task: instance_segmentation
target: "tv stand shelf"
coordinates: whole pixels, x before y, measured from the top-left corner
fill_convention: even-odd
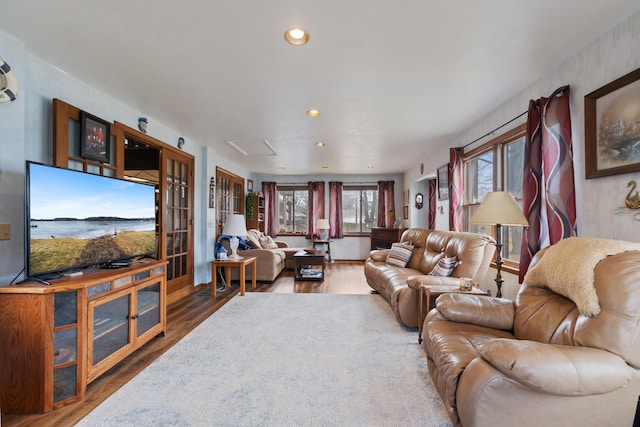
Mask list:
[[[82,275],[51,280],[49,286],[34,281],[11,286],[0,286],[0,355],[0,407],[3,413],[43,413],[83,399],[87,385],[151,339],[166,332],[166,289],[165,260],[134,261],[130,266],[113,270],[95,269],[85,270]]]

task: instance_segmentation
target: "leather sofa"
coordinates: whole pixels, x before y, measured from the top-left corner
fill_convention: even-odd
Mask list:
[[[417,327],[419,320],[419,289],[422,284],[426,285],[459,287],[459,277],[470,278],[477,281],[485,275],[495,251],[495,241],[490,237],[482,234],[463,232],[440,231],[416,228],[411,228],[404,231],[401,237],[401,242],[410,242],[414,247],[410,260],[404,268],[386,264],[389,249],[372,250],[365,262],[364,272],[368,285],[379,293],[391,306],[398,321],[408,327]],[[442,258],[456,256],[459,262],[451,277],[428,275]]]
[[[546,247],[535,256],[515,301],[461,294],[442,294],[424,321],[424,346],[429,372],[455,426],[468,427],[505,426],[629,426],[633,424],[640,387],[640,251],[628,251],[598,259],[590,269],[592,285],[599,301],[599,314],[583,315],[574,295],[570,299],[551,290],[548,285],[532,285],[528,275],[548,252]],[[583,257],[578,254],[568,254],[579,270]],[[568,275],[573,275],[575,269],[567,264]]]
[[[294,264],[293,255],[303,248],[290,248],[286,242],[280,241],[274,241],[270,238],[267,238],[261,231],[254,229],[249,229],[245,240],[255,247],[254,249],[237,250],[238,255],[243,256],[255,256],[257,265],[256,278],[257,281],[273,282],[285,268],[294,269]],[[220,242],[230,255],[231,251],[229,241],[225,239]],[[234,268],[232,274],[232,279],[238,279],[239,275]],[[251,277],[251,270],[247,270],[247,278]]]

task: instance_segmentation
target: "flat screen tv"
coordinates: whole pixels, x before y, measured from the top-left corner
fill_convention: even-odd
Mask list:
[[[89,267],[120,262],[141,256],[155,256],[157,247],[156,226],[156,197],[155,186],[30,162],[26,164],[26,222],[25,229],[26,277],[52,277],[63,272]]]

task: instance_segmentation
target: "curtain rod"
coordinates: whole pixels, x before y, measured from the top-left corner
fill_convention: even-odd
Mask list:
[[[357,184],[364,185],[377,185],[377,182],[346,182],[342,181],[343,185]],[[281,186],[294,185],[308,185],[308,182],[299,182],[301,183],[295,182],[285,182],[281,183],[277,183],[275,184]]]
[[[480,137],[468,143],[462,147],[463,149],[494,133],[496,131],[511,123],[529,112],[527,110],[510,120],[491,131]]]

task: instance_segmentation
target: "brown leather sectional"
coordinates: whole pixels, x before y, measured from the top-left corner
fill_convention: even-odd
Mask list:
[[[411,228],[404,231],[400,242],[410,242],[414,247],[410,260],[405,268],[388,265],[386,260],[389,249],[372,250],[365,262],[364,272],[368,284],[390,304],[399,322],[408,327],[417,327],[419,320],[419,288],[421,284],[459,287],[459,277],[471,278],[477,280],[485,275],[495,251],[495,241],[490,237],[482,234],[463,232],[440,231],[416,228]],[[460,262],[450,277],[433,276],[429,274],[442,258],[456,256]]]

